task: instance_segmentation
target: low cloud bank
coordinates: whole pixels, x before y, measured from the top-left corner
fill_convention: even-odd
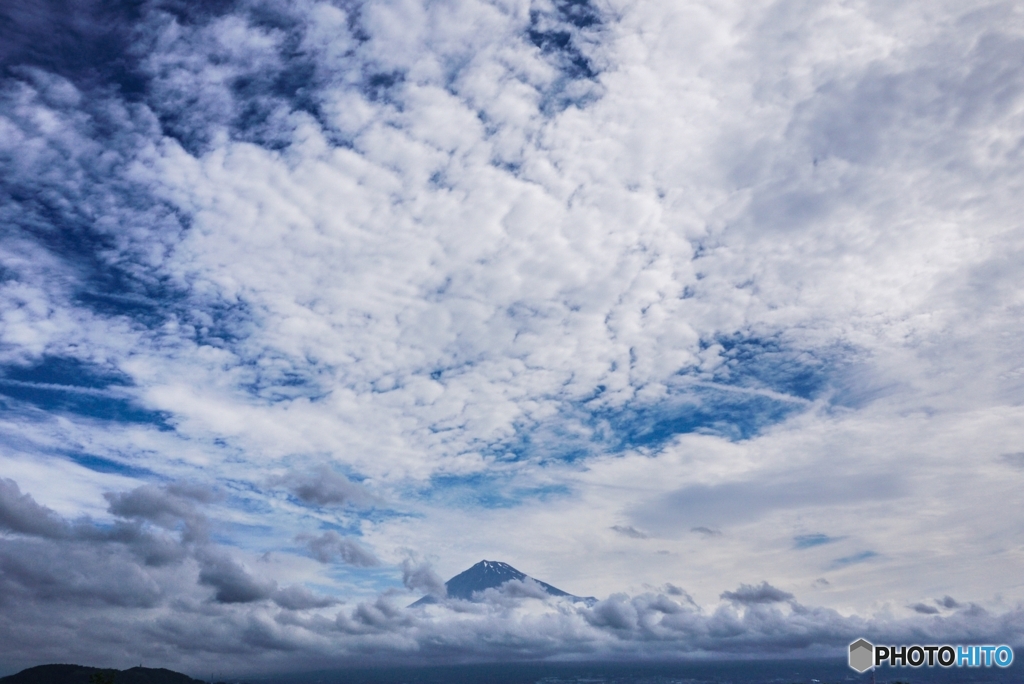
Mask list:
[[[395,570],[395,587],[369,600],[347,603],[297,584],[285,586],[247,566],[243,553],[210,541],[210,523],[202,508],[216,498],[209,490],[177,486],[146,486],[106,496],[116,521],[108,525],[85,518],[69,521],[36,501],[12,480],[0,480],[0,628],[7,664],[16,667],[59,659],[122,666],[138,659],[198,672],[210,667],[239,672],[364,664],[563,659],[658,659],[770,655],[815,656],[838,653],[851,641],[861,636],[890,642],[983,640],[1018,643],[1024,639],[1024,606],[996,614],[945,596],[909,618],[843,615],[833,609],[803,605],[794,595],[764,582],[723,592],[721,605],[702,608],[675,584],[637,595],[614,594],[590,607],[533,590],[529,583],[515,582],[481,593],[475,601],[443,599],[431,605],[408,609],[409,597],[428,590],[440,594],[441,580],[428,564],[408,560]],[[310,539],[310,546],[348,561],[367,562],[366,558],[344,558],[349,540],[334,533]]]

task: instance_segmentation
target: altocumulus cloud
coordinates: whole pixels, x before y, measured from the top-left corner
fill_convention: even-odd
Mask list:
[[[1024,393],[1020,304],[1024,16],[1012,2],[931,3],[927,9],[882,3],[501,1],[196,3],[153,0],[137,3],[5,2],[0,28],[0,587],[0,663],[9,668],[51,660],[252,668],[373,661],[834,652],[854,637],[1021,640],[1016,526],[1003,505],[1020,490]],[[546,598],[522,581],[475,602],[446,601],[410,611],[408,603],[483,557],[502,559],[574,593],[607,597],[591,607]]]

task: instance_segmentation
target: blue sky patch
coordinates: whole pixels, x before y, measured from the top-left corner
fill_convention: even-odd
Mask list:
[[[831,537],[825,534],[819,533],[807,534],[794,537],[794,544],[796,549],[804,549],[827,544],[838,541],[838,538]]]
[[[84,388],[99,389],[113,387],[128,387],[133,384],[130,378],[116,369],[86,362],[73,357],[44,356],[33,364],[27,365],[11,365],[0,368],[0,378],[23,383],[61,386],[71,388]]]
[[[516,486],[509,484],[509,476],[483,473],[462,476],[444,475],[431,478],[429,489],[422,491],[422,495],[429,500],[443,501],[461,507],[511,508],[530,503],[568,495],[570,491],[566,485],[546,485],[530,487]]]
[[[63,452],[65,456],[70,460],[83,467],[93,471],[108,474],[114,474],[137,479],[152,479],[156,474],[149,469],[127,464],[123,462],[86,453]]]
[[[847,556],[836,559],[832,562],[831,567],[834,568],[839,568],[860,563],[870,560],[879,556],[877,552],[867,550]]]
[[[129,377],[115,370],[68,357],[45,357],[34,364],[26,366],[6,366],[0,370],[0,394],[14,400],[26,403],[51,413],[69,413],[95,419],[130,423],[148,423],[168,430],[170,415],[164,412],[150,410],[138,405],[129,392],[132,385]]]
[[[543,109],[550,113],[560,111],[570,106],[583,107],[596,97],[595,92],[572,92],[566,87],[569,82],[596,82],[600,72],[594,62],[586,53],[586,44],[603,24],[601,13],[590,0],[557,0],[549,11],[534,9],[530,10],[530,22],[526,37],[561,73],[561,78],[552,91],[546,94]]]
[[[655,402],[630,402],[620,406],[604,405],[605,386],[601,385],[585,401],[569,403],[555,418],[543,422],[518,424],[515,438],[486,446],[481,450],[502,460],[574,461],[599,453],[615,453],[636,449],[659,450],[679,435],[695,433],[716,435],[735,441],[748,439],[806,409],[810,401],[829,388],[829,365],[812,355],[784,348],[776,341],[734,339],[723,354],[728,360],[709,382],[692,375],[679,375],[668,381],[669,395]]]
[[[692,433],[716,434],[732,440],[748,439],[768,426],[780,422],[804,406],[763,396],[742,394],[710,388],[694,388],[691,392],[674,396],[653,405],[628,406],[621,409],[597,412],[596,417],[610,425],[615,448],[620,451],[635,448],[659,449],[677,435]]]
[[[828,361],[820,356],[820,352],[814,353],[789,347],[777,337],[762,337],[737,334],[715,338],[714,342],[724,348],[720,354],[724,363],[713,372],[714,381],[741,387],[766,389],[807,400],[815,398],[827,388],[832,373]]]

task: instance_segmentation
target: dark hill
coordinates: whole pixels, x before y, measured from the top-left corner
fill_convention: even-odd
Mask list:
[[[581,597],[575,596],[544,582],[532,578],[503,562],[483,560],[447,581],[445,585],[447,597],[468,600],[474,600],[474,594],[493,588],[497,588],[511,580],[533,580],[550,595],[569,598],[570,600],[592,603],[597,601],[592,597]],[[436,602],[436,597],[427,595],[414,603],[409,607],[428,604]]]
[[[53,664],[33,667],[0,679],[0,684],[205,684],[199,680],[194,679],[184,674],[162,668],[152,668],[136,667],[125,670],[117,670],[66,664]]]

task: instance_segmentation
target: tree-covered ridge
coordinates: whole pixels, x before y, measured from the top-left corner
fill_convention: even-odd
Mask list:
[[[107,669],[69,664],[52,664],[33,667],[0,679],[0,684],[203,684],[199,681],[184,674],[163,668],[155,668],[135,667],[124,670]]]

